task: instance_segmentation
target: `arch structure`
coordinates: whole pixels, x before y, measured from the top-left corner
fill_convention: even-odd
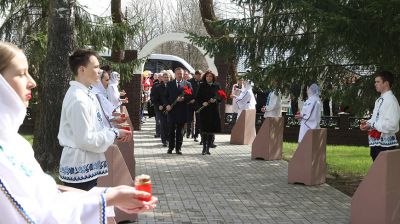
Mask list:
[[[188,34],[184,33],[167,33],[156,37],[151,40],[139,51],[138,55],[138,59],[140,59],[146,57],[151,54],[154,49],[160,45],[165,43],[168,42],[174,41],[178,41],[190,44],[192,44],[188,38],[187,39]],[[203,54],[207,63],[209,69],[211,69],[214,73],[214,74],[218,75],[218,72],[213,60],[214,59],[207,55],[206,56],[206,52],[203,48],[193,45],[194,46]],[[135,68],[134,73],[135,74],[141,74],[143,71],[144,67],[144,63],[143,62],[140,66]]]

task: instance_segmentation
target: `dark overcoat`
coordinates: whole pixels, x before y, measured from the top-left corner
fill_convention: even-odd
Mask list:
[[[172,110],[168,112],[168,123],[171,124],[182,124],[187,122],[187,115],[188,105],[187,103],[195,97],[192,95],[184,95],[184,101],[180,102],[177,102],[172,108]],[[182,79],[178,88],[176,80],[171,80],[173,81],[168,82],[166,87],[165,90],[163,99],[165,105],[172,105],[175,100],[182,94],[184,86],[188,86],[191,90],[192,88],[190,82],[183,80]]]
[[[200,108],[204,102],[208,102],[211,98],[218,99],[215,103],[211,103],[200,111],[200,117],[201,127],[200,125],[201,132],[212,133],[221,132],[221,127],[219,105],[220,101],[216,96],[219,89],[219,85],[215,84],[201,83],[199,86],[196,98],[197,103]]]

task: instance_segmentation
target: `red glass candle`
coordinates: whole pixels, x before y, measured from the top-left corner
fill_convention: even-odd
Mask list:
[[[121,126],[121,129],[129,131],[131,131],[130,127],[128,126]]]
[[[149,175],[142,175],[144,174],[137,176],[135,179],[135,186],[136,190],[148,192],[151,195],[148,197],[140,197],[137,199],[145,201],[150,201],[152,197],[152,187],[150,177]]]

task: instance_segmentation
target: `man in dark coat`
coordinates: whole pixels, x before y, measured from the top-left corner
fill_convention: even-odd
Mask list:
[[[201,70],[196,70],[198,71],[195,71],[194,77],[188,81],[191,83],[193,90],[193,96],[195,97],[197,94],[198,88],[201,82],[201,77],[203,73]],[[195,113],[196,121],[194,127],[193,125],[194,130],[193,133],[194,133],[193,137],[195,142],[198,142],[197,138],[198,138],[200,131],[200,118],[199,113]],[[188,114],[189,116],[193,116],[194,113],[197,108],[197,106],[196,102],[192,104],[189,104],[188,110]],[[190,133],[190,129],[189,129],[192,125],[188,126],[187,134],[188,133]]]
[[[157,85],[153,86],[151,93],[151,100],[153,103],[156,116],[159,120],[160,124],[160,135],[163,146],[163,147],[167,147],[168,135],[168,131],[167,114],[164,113],[166,106],[164,103],[163,97],[165,92],[167,83],[170,81],[171,77],[167,72],[163,73],[159,74],[161,80]]]
[[[194,102],[193,95],[186,95],[182,96],[184,86],[188,86],[192,90],[191,83],[182,79],[183,73],[184,72],[182,68],[179,67],[175,69],[175,79],[171,81],[167,84],[164,96],[164,103],[168,112],[168,117],[167,115],[169,130],[169,148],[167,152],[169,155],[176,148],[176,154],[182,154],[181,150],[183,139],[183,135],[182,131],[183,127],[187,120],[187,103]],[[176,101],[175,105],[172,104]]]

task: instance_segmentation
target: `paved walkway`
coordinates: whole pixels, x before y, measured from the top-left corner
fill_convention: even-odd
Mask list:
[[[326,184],[314,187],[288,184],[287,179],[288,164],[284,161],[250,160],[251,145],[229,145],[230,135],[216,135],[217,148],[211,151],[212,155],[201,155],[202,146],[190,139],[184,139],[182,155],[172,154],[166,154],[167,148],[163,148],[159,139],[154,139],[154,120],[150,119],[142,128],[142,131],[135,132],[136,174],[149,174],[152,178],[154,195],[159,198],[159,206],[152,212],[139,215],[139,223],[251,223],[304,224],[309,223],[318,224],[349,223],[350,205],[351,198]]]

